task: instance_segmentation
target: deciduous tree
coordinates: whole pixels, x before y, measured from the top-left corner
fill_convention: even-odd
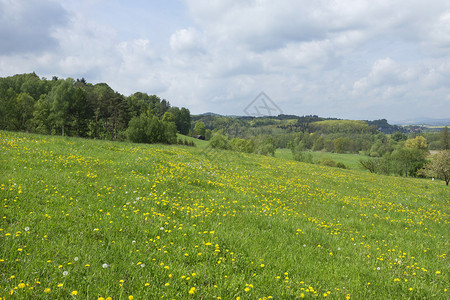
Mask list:
[[[450,177],[450,150],[441,151],[434,155],[432,161],[426,164],[423,169],[421,169],[419,173],[427,176],[432,177],[438,178],[444,180],[447,186],[449,185]]]

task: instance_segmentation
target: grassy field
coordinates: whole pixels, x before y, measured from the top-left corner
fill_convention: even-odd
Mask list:
[[[145,299],[287,299],[314,298],[345,299],[449,299],[449,218],[450,208],[449,189],[442,182],[379,176],[363,172],[305,164],[283,159],[193,147],[136,144],[0,132],[0,298],[13,299]]]
[[[328,158],[333,160],[337,163],[339,162],[344,164],[348,169],[358,170],[362,170],[359,161],[362,158],[368,158],[364,155],[352,154],[344,154],[325,152],[307,152],[312,155],[313,161],[316,163],[323,159]],[[287,159],[293,159],[292,153],[290,149],[276,149],[275,157]]]

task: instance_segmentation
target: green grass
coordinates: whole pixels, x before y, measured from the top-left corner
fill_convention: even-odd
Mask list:
[[[352,170],[344,170],[256,155],[191,147],[135,144],[33,135],[0,131],[0,297],[10,299],[96,299],[100,297],[116,299],[216,299],[294,299],[315,297],[337,299],[449,299],[449,190],[444,184],[432,181],[380,176]]]
[[[323,159],[328,158],[333,160],[336,162],[341,162],[349,169],[358,170],[362,170],[358,161],[362,158],[366,158],[366,156],[359,154],[344,154],[325,152],[307,152],[312,154],[314,163],[316,163]],[[293,160],[291,149],[277,149],[276,154],[275,152],[275,157],[287,159]]]
[[[183,140],[183,141],[186,140],[190,142],[192,141],[197,146],[195,147],[202,148],[206,148],[208,145],[208,141],[198,139],[188,136],[180,134],[177,134],[177,138]]]

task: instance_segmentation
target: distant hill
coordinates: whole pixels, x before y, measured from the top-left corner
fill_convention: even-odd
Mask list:
[[[419,118],[415,119],[400,121],[394,121],[393,124],[398,125],[419,125],[438,126],[450,126],[450,118],[437,119],[429,118]]]

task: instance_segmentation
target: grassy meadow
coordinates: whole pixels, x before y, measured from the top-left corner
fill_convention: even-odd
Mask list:
[[[324,159],[331,159],[338,163],[343,163],[347,169],[359,170],[364,171],[360,165],[359,160],[369,158],[362,154],[332,153],[328,152],[314,151],[308,151],[312,156],[313,161],[316,163]],[[275,153],[275,157],[293,160],[292,150],[288,149],[277,149]]]
[[[195,147],[136,144],[23,134],[0,131],[0,298],[13,299],[288,299],[315,298],[342,299],[448,299],[450,286],[449,237],[450,190],[440,181],[387,177],[354,170],[346,170],[296,162],[291,160]]]

